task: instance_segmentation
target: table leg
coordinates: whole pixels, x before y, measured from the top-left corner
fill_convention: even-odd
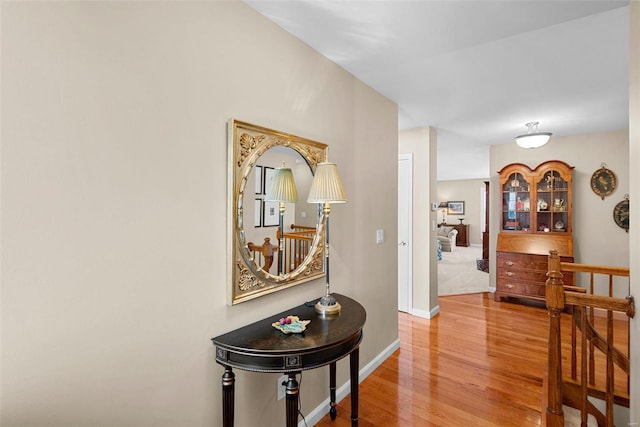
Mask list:
[[[350,355],[350,375],[351,397],[351,414],[352,426],[358,425],[358,409],[359,387],[359,348],[356,348]]]
[[[225,370],[222,377],[223,421],[223,427],[233,427],[234,423],[234,393],[235,375],[233,372],[231,367],[225,365]]]
[[[336,392],[336,362],[334,362],[329,365],[330,369],[330,414],[331,420],[335,420],[337,415]]]
[[[289,377],[286,384],[286,427],[297,427],[298,418],[299,383],[296,379],[297,372],[288,373]]]

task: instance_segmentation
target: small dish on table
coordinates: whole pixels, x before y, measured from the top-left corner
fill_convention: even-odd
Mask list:
[[[301,333],[305,330],[307,325],[312,321],[308,320],[300,320],[298,316],[291,315],[280,319],[279,321],[272,323],[272,326],[286,334],[297,333]]]

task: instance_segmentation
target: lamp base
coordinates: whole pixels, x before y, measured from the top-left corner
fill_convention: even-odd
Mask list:
[[[320,314],[325,316],[330,315],[335,315],[339,314],[341,310],[341,306],[332,295],[325,295],[316,303],[315,307],[315,311]]]

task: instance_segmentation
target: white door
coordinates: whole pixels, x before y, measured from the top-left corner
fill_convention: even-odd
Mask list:
[[[400,154],[398,162],[398,311],[409,312],[412,306],[412,246],[411,242],[412,228],[412,178],[413,160],[411,154]]]

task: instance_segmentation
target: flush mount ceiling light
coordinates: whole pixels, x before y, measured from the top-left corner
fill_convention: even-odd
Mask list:
[[[528,129],[527,134],[520,135],[515,137],[515,141],[517,145],[523,148],[528,148],[528,149],[541,147],[547,143],[551,137],[552,133],[548,132],[538,132],[538,126],[539,122],[530,122],[525,124]]]

